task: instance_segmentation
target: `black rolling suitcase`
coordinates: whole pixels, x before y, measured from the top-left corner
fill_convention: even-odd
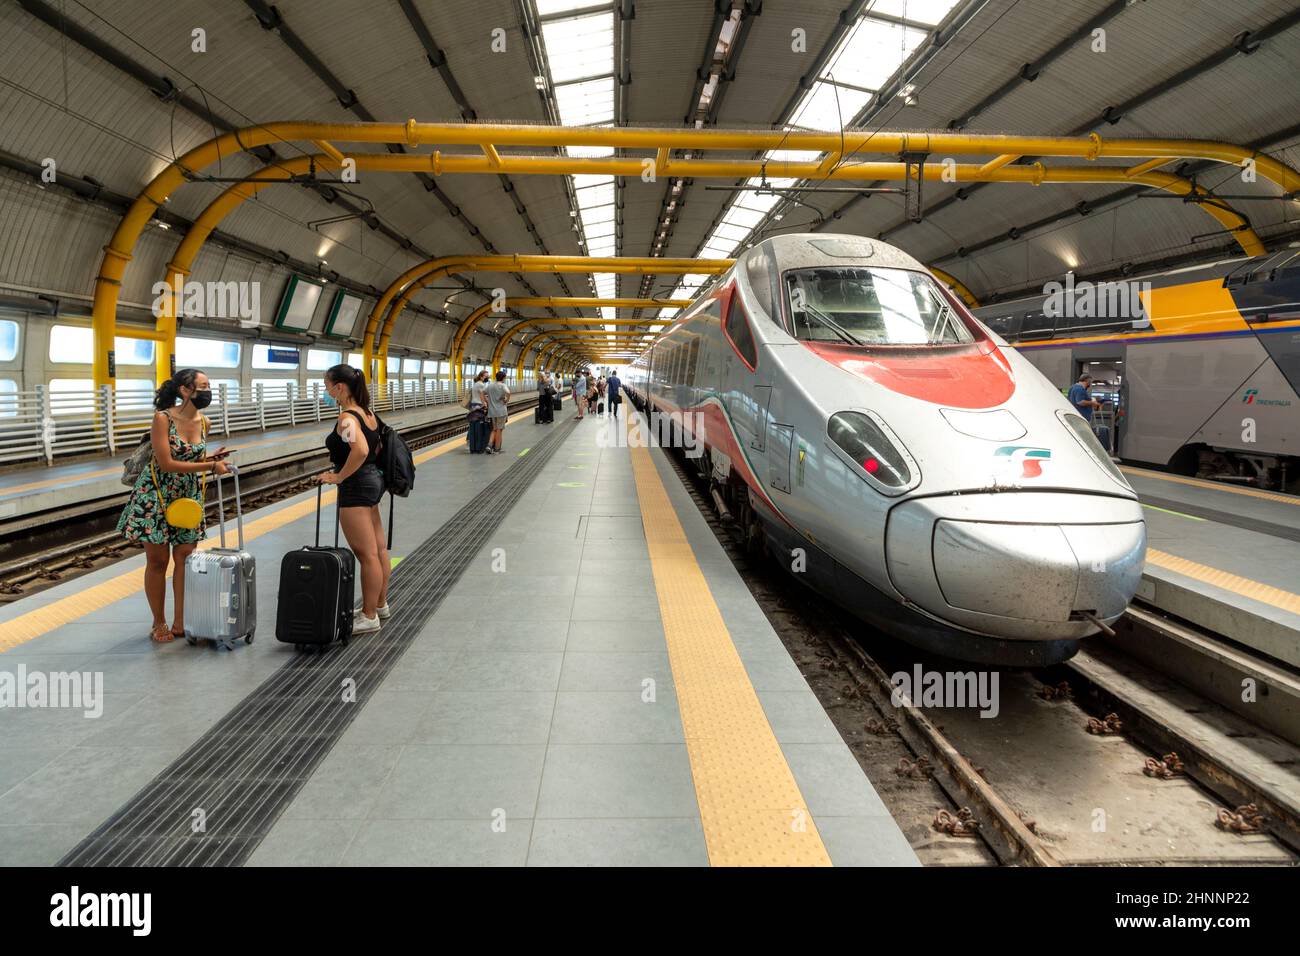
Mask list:
[[[487,420],[485,411],[479,407],[470,412],[468,418],[469,422],[467,438],[470,452],[474,454],[484,453],[486,449],[491,432],[490,424]]]
[[[558,411],[562,410],[562,396],[558,393],[554,395],[552,402],[552,407],[553,411]]]
[[[301,650],[327,646],[337,641],[345,645],[352,634],[355,567],[355,557],[350,549],[338,547],[339,521],[336,506],[335,546],[322,548],[319,544],[322,488],[318,487],[316,522],[316,544],[287,553],[281,563],[276,628],[276,636],[279,641],[296,645]]]

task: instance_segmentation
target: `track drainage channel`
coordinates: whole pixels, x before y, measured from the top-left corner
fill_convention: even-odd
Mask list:
[[[244,863],[429,620],[508,511],[515,504],[576,425],[570,422],[560,425],[451,518],[393,570],[389,591],[394,613],[382,630],[321,654],[298,654],[276,671],[118,811],[59,861],[63,866],[230,866]],[[355,681],[355,702],[344,702],[342,688],[346,679]],[[205,832],[192,832],[198,809],[203,813]]]

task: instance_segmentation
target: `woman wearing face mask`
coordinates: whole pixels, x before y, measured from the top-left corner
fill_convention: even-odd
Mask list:
[[[136,481],[116,528],[130,542],[143,545],[146,553],[145,592],[153,617],[152,640],[166,643],[183,636],[185,560],[205,534],[203,521],[194,530],[169,525],[165,513],[168,504],[180,498],[192,498],[202,503],[205,491],[203,473],[225,475],[229,470],[224,460],[230,453],[223,447],[210,455],[206,454],[207,419],[200,411],[211,403],[212,393],[207,375],[195,369],[180,369],[157,390],[151,432],[152,460]],[[165,614],[166,576],[169,562],[173,563],[174,618],[169,629]]]
[[[342,364],[330,368],[324,375],[325,389],[340,409],[336,426],[327,436],[326,443],[334,469],[317,476],[320,483],[338,485],[337,503],[340,525],[360,568],[362,607],[354,615],[353,634],[376,631],[390,615],[387,593],[391,564],[378,505],[384,493],[384,479],[376,464],[380,451],[380,421],[370,408],[370,398],[364,374],[356,368]]]

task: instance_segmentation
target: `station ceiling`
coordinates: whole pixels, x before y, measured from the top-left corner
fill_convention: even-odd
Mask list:
[[[88,291],[117,211],[98,203],[4,202],[32,185],[17,169],[53,156],[61,170],[132,197],[172,158],[229,127],[281,120],[403,120],[785,128],[944,129],[1031,134],[1203,138],[1251,144],[1295,167],[1300,161],[1300,12],[1291,0],[873,0],[616,0],[604,4],[572,0],[310,0],[144,3],[125,0],[8,0],[0,12],[0,283]],[[963,281],[982,301],[1014,295],[1074,269],[1085,275],[1232,252],[1233,244],[1199,208],[1109,186],[988,184],[958,192],[956,184],[926,183],[923,220],[912,223],[899,194],[804,191],[797,202],[713,181],[584,181],[552,176],[421,175],[364,174],[341,204],[300,186],[269,187],[225,220],[220,230],[249,248],[210,242],[195,265],[196,277],[232,278],[267,267],[250,248],[272,251],[378,289],[425,256],[482,252],[725,257],[762,235],[811,230],[881,236]],[[678,276],[476,275],[480,288],[504,287],[509,295],[682,295],[693,283]],[[1207,164],[1183,169],[1229,199],[1271,244],[1300,237],[1300,202],[1278,199],[1275,186],[1243,181],[1236,169]],[[149,229],[123,300],[143,300],[174,249],[176,234]],[[417,302],[456,321],[484,300],[448,280],[420,293]],[[166,210],[192,220],[225,186],[194,182],[177,191]],[[221,177],[245,176],[263,163],[243,152],[220,162]],[[285,143],[276,155],[297,156],[311,145]],[[53,231],[35,221],[41,210],[59,223]],[[340,218],[372,210],[372,219]]]

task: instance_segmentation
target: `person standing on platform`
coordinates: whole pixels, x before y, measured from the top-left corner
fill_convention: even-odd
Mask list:
[[[584,411],[586,402],[587,386],[586,378],[583,372],[579,369],[574,380],[573,392],[574,402],[577,413],[574,420],[581,420],[584,416]]]
[[[184,588],[186,559],[205,535],[202,506],[206,488],[202,473],[227,474],[230,468],[222,461],[229,454],[223,446],[210,456],[206,454],[207,419],[200,411],[211,403],[212,394],[208,376],[194,368],[179,370],[155,392],[155,410],[150,433],[151,457],[135,482],[116,529],[131,543],[143,545],[146,555],[144,589],[153,619],[151,638],[160,644],[184,636]],[[199,502],[199,523],[192,529],[169,524],[166,513],[168,505],[185,497]],[[165,614],[166,578],[169,562],[173,562],[174,618],[169,629]]]
[[[362,605],[354,614],[353,634],[377,631],[391,615],[386,596],[392,567],[384,529],[378,506],[385,490],[384,478],[377,465],[380,452],[381,423],[370,407],[371,401],[364,375],[360,370],[344,363],[328,369],[324,377],[325,390],[339,408],[338,418],[325,443],[334,469],[316,476],[319,483],[338,486],[336,504],[342,529],[360,570]]]
[[[1070,389],[1068,395],[1068,400],[1085,420],[1091,422],[1093,411],[1102,407],[1100,402],[1090,397],[1089,390],[1092,380],[1090,374],[1082,373],[1078,380]]]
[[[621,394],[621,380],[618,376],[617,370],[613,369],[606,383],[607,398],[610,414],[614,420],[618,418],[618,408],[622,401]]]
[[[508,403],[512,394],[505,383],[506,373],[503,369],[496,373],[495,380],[486,387],[487,408],[492,430],[487,451],[491,454],[498,454],[502,451],[501,447],[504,429],[508,421]]]

